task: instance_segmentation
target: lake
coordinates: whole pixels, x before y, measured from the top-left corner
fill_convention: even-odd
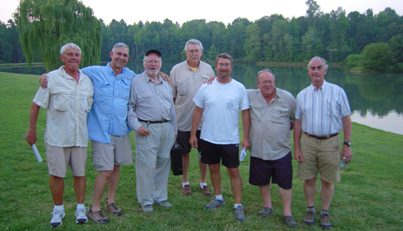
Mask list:
[[[384,74],[362,73],[354,73],[338,68],[330,67],[325,77],[326,81],[339,85],[346,91],[350,104],[351,109],[353,113],[351,117],[352,121],[382,130],[403,135],[403,74]],[[257,72],[265,68],[271,69],[276,76],[276,86],[292,93],[295,97],[299,92],[310,84],[310,79],[306,67],[261,66],[249,64],[239,64],[235,63],[231,76],[244,84],[246,88],[256,88],[256,76]],[[0,68],[0,71],[6,72],[40,74],[45,72],[44,67],[35,67],[28,71],[27,68]],[[132,62],[127,65],[138,74],[144,70],[141,63],[136,63]],[[174,63],[163,62],[162,71],[168,74]]]

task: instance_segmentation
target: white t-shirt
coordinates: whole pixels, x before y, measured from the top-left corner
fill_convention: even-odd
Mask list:
[[[232,78],[231,82],[224,84],[220,83],[215,80],[210,84],[203,84],[193,99],[197,107],[203,108],[203,121],[201,133],[201,139],[202,139],[215,144],[239,144],[239,110],[243,111],[249,109],[249,103],[247,93],[244,85]]]

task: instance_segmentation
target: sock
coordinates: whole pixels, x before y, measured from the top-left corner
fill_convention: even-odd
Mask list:
[[[328,210],[326,210],[322,209],[321,214],[325,214],[328,213]]]
[[[76,210],[77,208],[77,210],[80,209],[84,209],[85,211],[85,207],[84,203],[82,204],[77,204]]]
[[[207,183],[200,183],[200,188],[203,188],[203,186],[207,186]]]
[[[53,211],[59,210],[60,211],[64,211],[64,205],[63,204],[61,205],[57,206],[59,205],[54,205],[54,210]]]
[[[237,207],[242,207],[242,205],[240,204],[234,204],[234,209],[239,208]]]
[[[215,199],[223,201],[224,200],[222,194],[220,195],[215,195]]]
[[[186,185],[190,185],[189,182],[183,182],[182,185],[182,187],[185,187]]]
[[[308,206],[308,208],[307,206],[308,210],[312,210],[315,211],[315,207],[313,206]]]

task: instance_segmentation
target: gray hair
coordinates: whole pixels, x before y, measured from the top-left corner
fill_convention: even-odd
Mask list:
[[[257,73],[257,80],[258,80],[260,75],[263,73],[267,72],[271,74],[274,78],[275,81],[276,77],[274,73],[269,69],[264,69],[260,71]]]
[[[313,60],[318,59],[320,59],[322,63],[325,70],[329,69],[328,68],[328,65],[325,59],[319,56],[316,56],[312,58],[309,62],[307,66],[307,67],[309,71],[310,64],[311,64]]]
[[[68,43],[64,45],[63,45],[60,50],[60,54],[63,55],[65,54],[67,48],[70,47],[79,51],[79,52],[81,56],[81,51],[80,47],[76,44],[74,43]]]
[[[112,49],[112,52],[115,53],[116,48],[122,48],[120,47],[125,48],[129,50],[128,44],[127,46],[125,43],[119,42],[115,44]]]
[[[191,39],[187,41],[184,48],[185,52],[187,51],[187,48],[189,44],[194,44],[199,45],[200,49],[200,50],[204,50],[203,49],[202,43],[198,40],[196,39]]]

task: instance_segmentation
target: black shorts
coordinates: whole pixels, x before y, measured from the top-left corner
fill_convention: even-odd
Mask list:
[[[189,153],[191,151],[191,147],[189,142],[190,138],[190,131],[182,131],[178,130],[177,137],[177,141],[180,146],[181,146],[185,154]],[[197,130],[196,133],[197,141],[199,145],[200,142],[200,130]],[[200,153],[200,148],[198,148],[198,153]]]
[[[201,162],[205,164],[219,164],[221,159],[222,159],[222,164],[228,168],[235,168],[239,166],[239,144],[232,144],[224,145],[214,144],[204,140],[200,139],[199,148],[200,146],[201,154]]]
[[[273,183],[278,184],[280,188],[287,189],[292,189],[292,176],[293,176],[291,151],[287,155],[277,160],[269,161],[271,160],[263,160],[255,157],[251,157],[250,164],[250,170],[249,183],[253,185],[259,186],[263,186],[269,184],[271,178]]]

